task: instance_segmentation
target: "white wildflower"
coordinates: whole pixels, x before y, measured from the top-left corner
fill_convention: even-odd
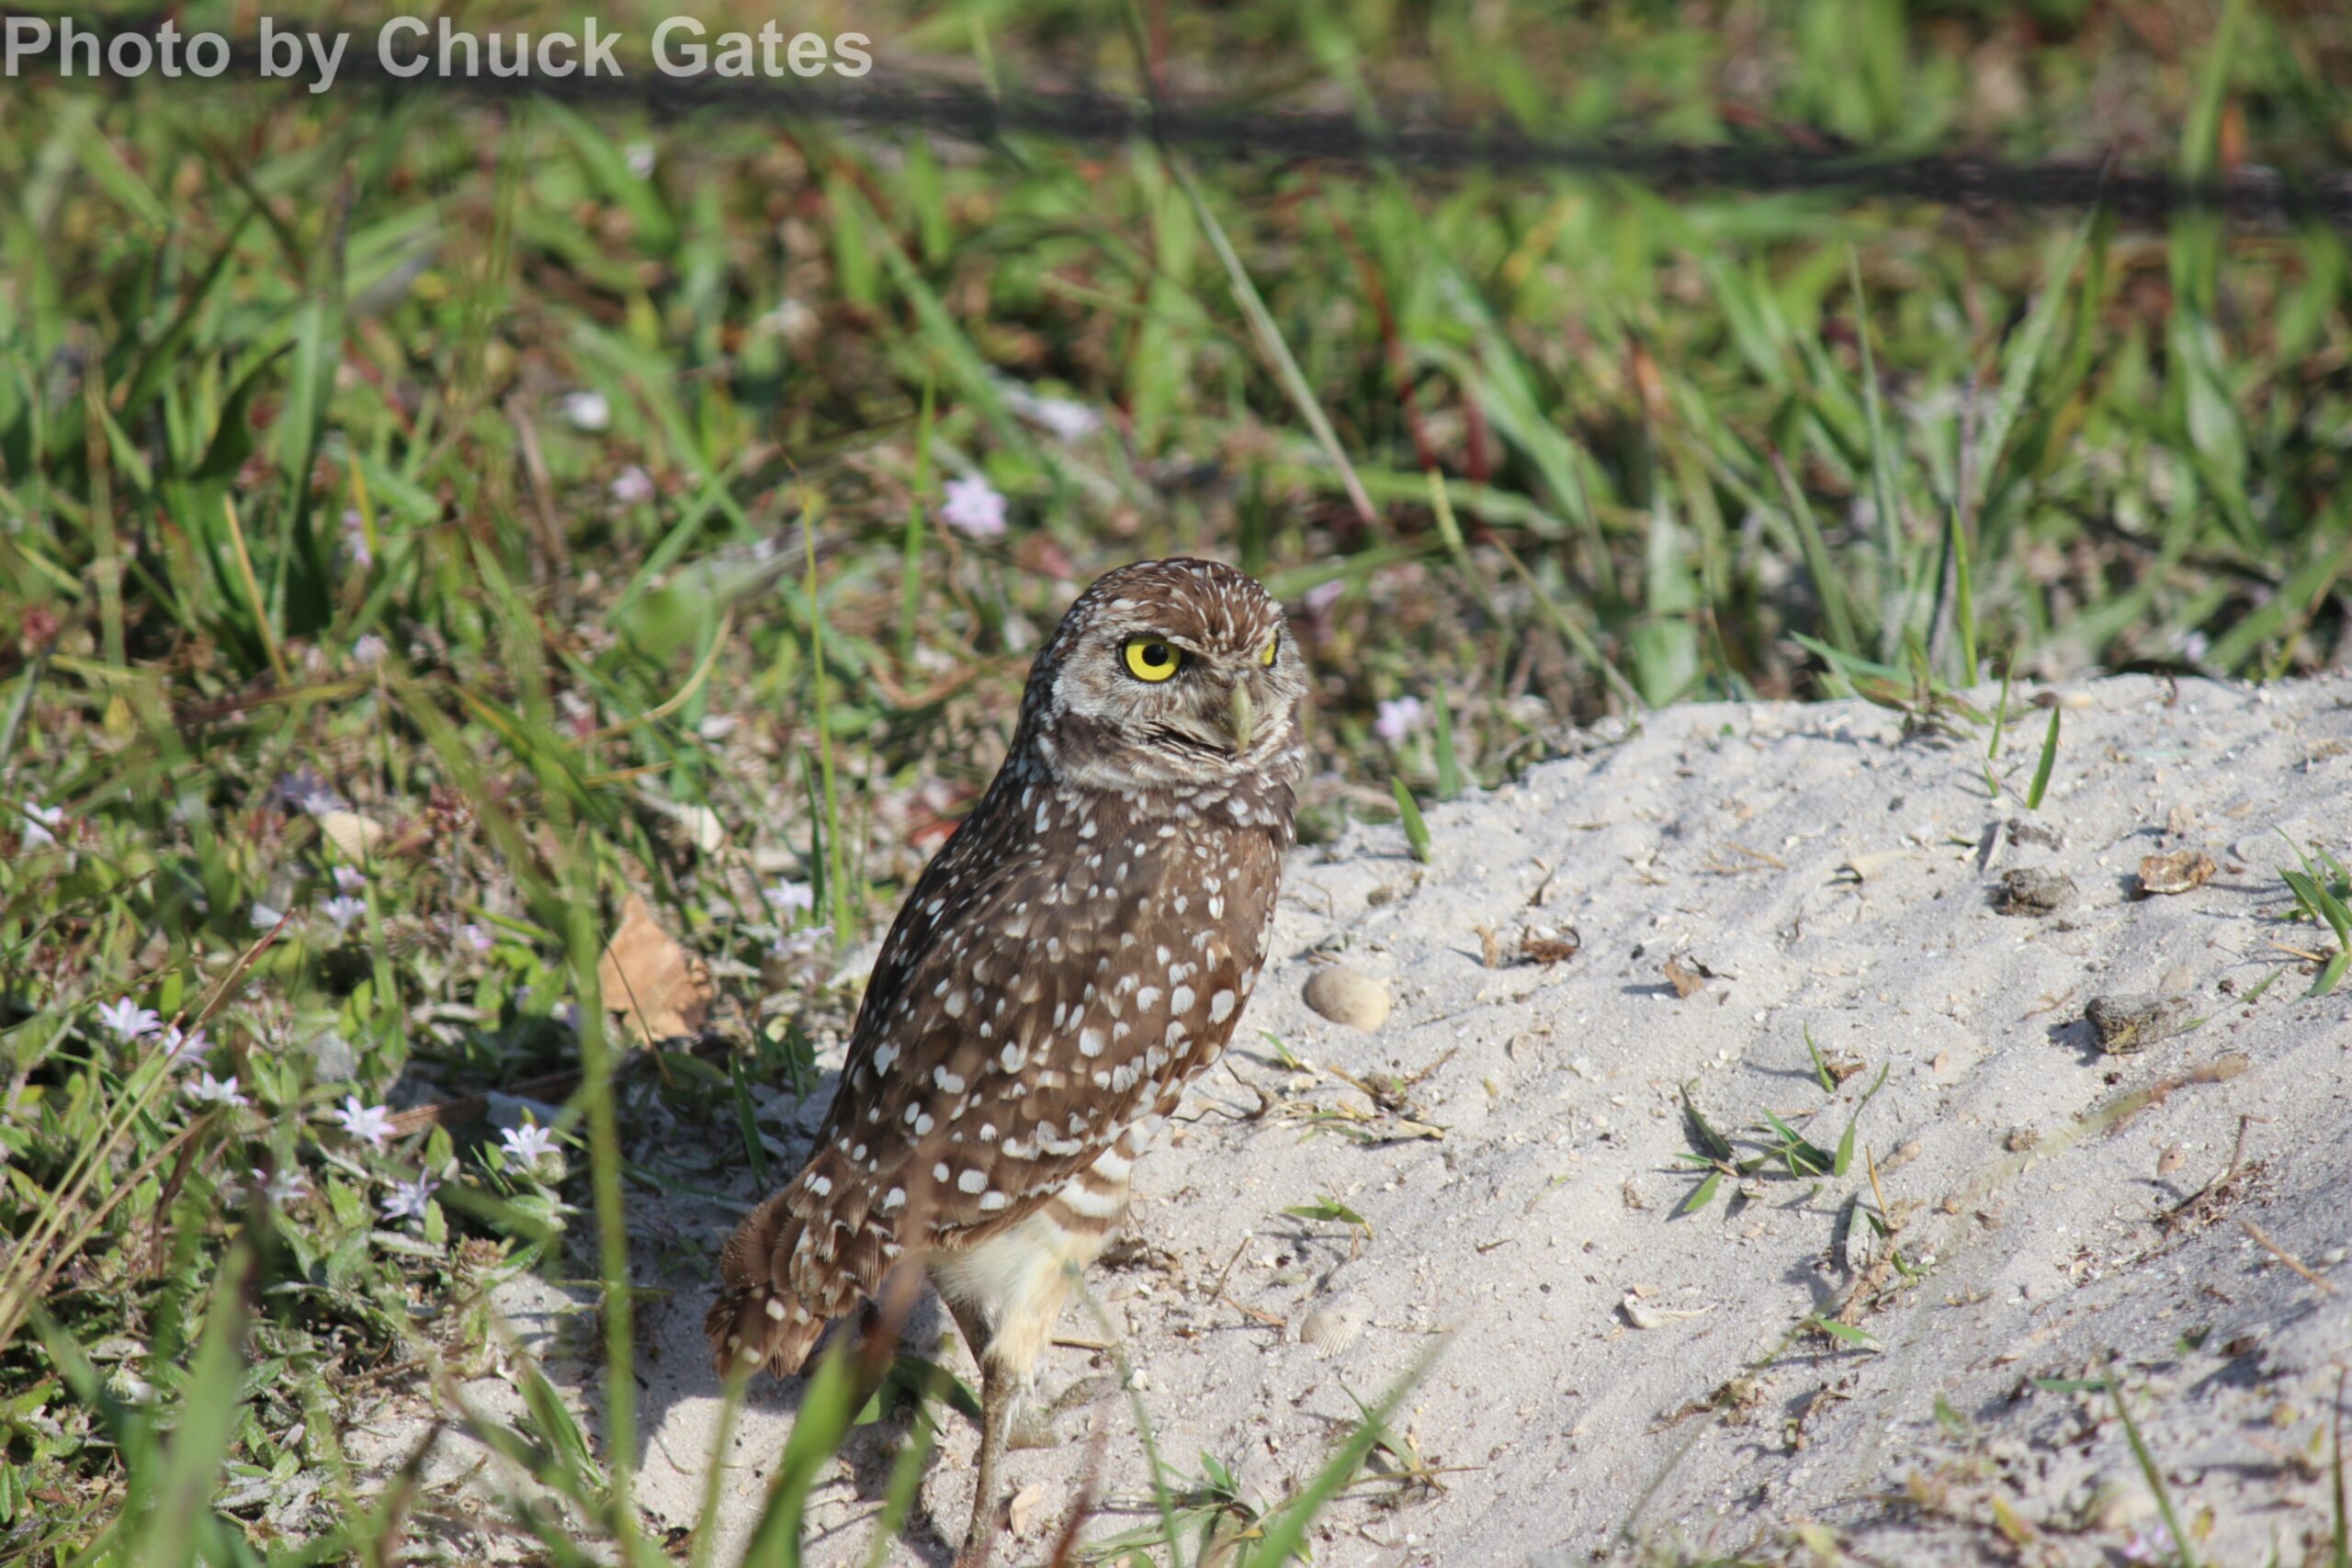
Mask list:
[[[336,1116],[344,1131],[354,1138],[368,1142],[379,1154],[394,1132],[390,1115],[384,1106],[363,1106],[356,1096],[347,1096]]]
[[[432,1195],[441,1184],[428,1174],[421,1174],[413,1183],[396,1183],[390,1194],[379,1201],[386,1221],[396,1221],[405,1218],[425,1219]]]
[[[1007,500],[983,478],[974,477],[948,481],[939,514],[943,523],[973,539],[995,539],[1006,532]]]
[[[624,505],[638,505],[652,501],[657,490],[648,471],[641,465],[630,464],[610,483],[609,492],[614,501]]]
[[[201,1055],[209,1046],[203,1028],[185,1032],[176,1023],[165,1029],[161,1038],[163,1055],[167,1062],[176,1065]]]
[[[98,1010],[98,1018],[120,1041],[129,1042],[160,1031],[162,1027],[161,1016],[153,1010],[140,1007],[126,996]]]
[[[569,393],[560,403],[564,417],[578,430],[591,434],[607,429],[611,421],[611,406],[604,395],[592,389]]]
[[[794,931],[772,945],[771,952],[774,956],[787,961],[808,960],[816,953],[820,944],[831,936],[832,927],[828,924]]]
[[[1374,731],[1383,739],[1393,745],[1400,744],[1423,727],[1426,721],[1424,706],[1417,696],[1407,695],[1393,699],[1383,700],[1378,703]]]
[[[504,1154],[526,1168],[535,1167],[540,1159],[556,1149],[556,1142],[553,1134],[532,1120],[520,1127],[510,1127],[501,1131],[501,1145]]]
[[[755,320],[753,326],[755,331],[797,344],[815,333],[821,323],[816,312],[798,299],[787,297]]]
[[[28,800],[21,805],[20,832],[22,847],[28,850],[52,845],[57,841],[55,830],[62,826],[62,808],[47,807],[37,801]]]
[[[308,1180],[300,1170],[289,1167],[281,1168],[273,1174],[266,1173],[258,1168],[252,1168],[251,1179],[257,1193],[273,1207],[283,1209],[309,1195]]]
[[[764,898],[771,908],[781,915],[814,908],[814,892],[812,884],[787,880],[778,881],[764,890]]]
[[[345,509],[340,519],[344,549],[351,563],[362,570],[373,566],[373,553],[368,540],[368,529],[365,520],[356,509]]]
[[[197,1081],[187,1086],[184,1091],[189,1099],[199,1103],[216,1103],[232,1108],[243,1108],[251,1102],[239,1091],[239,1079],[234,1074],[224,1080],[217,1078],[208,1070]]]

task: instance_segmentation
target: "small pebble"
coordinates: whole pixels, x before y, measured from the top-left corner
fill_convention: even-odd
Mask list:
[[[2065,874],[2039,868],[2018,868],[2006,873],[2002,875],[1998,908],[2004,914],[2031,916],[2057,913],[2073,906],[2078,897],[2075,884]]]
[[[2092,1528],[2108,1532],[2119,1532],[2154,1517],[2158,1511],[2154,1501],[2143,1488],[2125,1482],[2109,1480],[2096,1490],[2086,1511],[2086,1521]]]
[[[2096,1032],[2102,1048],[2109,1054],[2135,1053],[2184,1032],[2190,1015],[2190,1001],[2180,996],[2160,997],[2143,993],[2097,997],[2087,1006],[2085,1016]]]
[[[1382,981],[1344,966],[1334,965],[1317,969],[1306,981],[1303,998],[1310,1008],[1328,1020],[1368,1032],[1377,1030],[1389,1015],[1392,1004],[1388,989]]]
[[[2030,818],[2013,817],[2007,820],[2006,826],[2009,840],[2015,844],[2041,846],[2053,851],[2063,851],[2064,836],[2055,829]]]

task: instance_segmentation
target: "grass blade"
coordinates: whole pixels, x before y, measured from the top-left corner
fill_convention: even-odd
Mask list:
[[[1227,234],[1190,174],[1179,162],[1168,164],[1187,197],[1204,232],[1225,269],[1231,290],[1261,351],[1272,364],[1291,401],[1339,473],[1356,514],[1367,525],[1377,525],[1378,516],[1336,434]]]
[[[2000,388],[1977,441],[1978,493],[1987,504],[1999,493],[2006,477],[2000,470],[2001,458],[2041,363],[2067,293],[2067,286],[2097,221],[2096,211],[2079,224],[2050,272],[2041,294],[2005,355]],[[1984,536],[1984,506],[1979,509],[1979,534]]]
[[[591,1156],[606,1364],[605,1449],[609,1458],[610,1513],[625,1562],[636,1549],[635,1510],[631,1504],[633,1456],[637,1453],[634,1317],[627,1217],[622,1182],[623,1160],[614,1086],[615,1067],[597,973],[605,946],[594,923],[598,908],[592,856],[575,855],[566,881],[571,897],[567,947],[575,991],[579,998],[578,1028]]]
[[[735,1428],[740,1416],[747,1379],[741,1376],[725,1379],[720,1413],[713,1436],[688,1558],[688,1568],[708,1568],[716,1550],[727,1458],[731,1451]]]
[[[2346,1373],[2340,1371],[2332,1425],[2332,1450],[2331,1484],[2334,1526],[2332,1568],[2352,1568],[2352,1516],[2347,1516],[2346,1469],[2343,1440],[2346,1402]]]
[[[825,835],[824,886],[833,938],[836,945],[847,942],[853,933],[851,899],[845,878],[826,653],[826,619],[820,593],[815,541],[817,513],[813,506],[804,511],[805,594],[809,615],[809,650],[815,698],[815,718],[823,795]]]
[[[2330,993],[2342,982],[2348,966],[2352,966],[2352,951],[2340,950],[2322,966],[2305,995],[2306,998],[2324,996]]]
[[[2000,689],[1983,768],[1989,797],[1996,801],[2002,794],[2002,785],[1997,768],[2001,745],[2005,732],[2013,667],[2005,663]]]
[[[1815,1314],[1807,1316],[1804,1321],[1804,1326],[1855,1348],[1876,1351],[1882,1348],[1875,1337],[1858,1327]]]
[[[1959,668],[1954,676],[1955,683],[1963,689],[1975,685],[1979,673],[1973,574],[1967,532],[1955,507],[1947,511],[1949,547],[1954,572],[1955,594],[1955,626],[1959,645]]]
[[[855,1384],[854,1359],[838,1345],[823,1358],[808,1384],[760,1518],[755,1526],[741,1561],[765,1568],[797,1568],[802,1561],[801,1528],[808,1497],[823,1466],[840,1450],[860,1404]]]
[[[1415,860],[1427,864],[1431,860],[1431,839],[1419,807],[1401,777],[1392,778],[1392,788],[1409,848]]]
[[[1294,1502],[1281,1510],[1256,1546],[1238,1561],[1248,1568],[1277,1568],[1302,1556],[1306,1534],[1325,1507],[1355,1476],[1382,1440],[1387,1419],[1427,1372],[1442,1346],[1442,1340],[1417,1359],[1415,1364],[1385,1393],[1377,1405],[1365,1415],[1337,1451]]]
[[[1459,795],[1463,787],[1463,780],[1457,759],[1451,707],[1442,685],[1431,688],[1435,716],[1434,743],[1438,794],[1441,799],[1450,799]]]
[[[1894,637],[1901,623],[1899,579],[1902,549],[1901,520],[1894,495],[1894,459],[1886,433],[1858,253],[1849,244],[1847,260],[1855,316],[1855,331],[1860,356],[1863,398],[1869,445],[1872,500],[1877,514],[1881,574],[1890,609],[1882,618],[1881,657],[1892,655]]]
[[[912,1429],[892,1466],[865,1568],[883,1568],[888,1560],[890,1544],[898,1538],[910,1512],[936,1438],[938,1427],[933,1420],[919,1418],[912,1423]]]
[[[180,1568],[195,1561],[199,1545],[217,1533],[210,1504],[226,1453],[246,1404],[242,1394],[247,1316],[245,1295],[255,1263],[251,1249],[240,1242],[214,1280],[214,1296],[180,1402],[180,1417],[161,1462],[143,1546],[132,1553],[131,1561]]]
[[[1838,1081],[1829,1069],[1811,1033],[1809,1022],[1804,1026],[1804,1040],[1813,1066],[1815,1081],[1825,1093],[1835,1093]]]
[[[1703,1211],[1712,1201],[1719,1187],[1723,1174],[1719,1169],[1709,1173],[1686,1197],[1669,1217],[1679,1218]]]
[[[2041,750],[2025,803],[2029,810],[2039,810],[2045,795],[2054,765],[2060,734],[2062,707],[2053,705]]]
[[[732,1097],[746,1159],[752,1170],[755,1186],[763,1190],[772,1186],[764,1146],[757,1130],[754,1108],[750,1090],[751,1087],[743,1056],[739,1053],[729,1056],[729,1067]]]
[[[1686,1120],[1686,1131],[1698,1152],[1710,1160],[1728,1162],[1734,1157],[1735,1150],[1730,1142],[1719,1134],[1698,1109],[1686,1086],[1679,1091]]]
[[[925,380],[915,443],[915,468],[900,553],[900,621],[896,651],[902,667],[911,661],[922,620],[923,541],[925,514],[934,492],[932,464],[935,390],[933,383]]]
[[[2136,1461],[2154,1495],[2171,1537],[2179,1568],[2198,1568],[2198,1562],[2164,1478],[2143,1439],[2124,1396],[2120,1376],[2110,1376],[2106,1382]]]
[[[1777,448],[1771,455],[1771,464],[1780,479],[1799,535],[1801,551],[1820,603],[1828,643],[1841,653],[1857,659],[1862,657],[1847,601],[1842,575],[1834,564],[1811,506]]]
[[[1860,1114],[1887,1081],[1892,1064],[1884,1063],[1873,1082],[1858,1101],[1841,1135],[1833,1164],[1833,1174],[1842,1178],[1850,1168]]]

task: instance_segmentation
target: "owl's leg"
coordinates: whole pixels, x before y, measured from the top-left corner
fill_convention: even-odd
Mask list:
[[[983,1372],[982,1432],[977,1468],[974,1517],[957,1568],[983,1564],[997,1522],[996,1473],[1006,1447],[1046,1447],[1055,1444],[1048,1414],[1035,1400],[1036,1368],[1074,1280],[1102,1247],[1108,1227],[1125,1205],[1125,1157],[1122,1156],[1114,1188],[1097,1194],[1083,1178],[1023,1222],[968,1248],[935,1251],[930,1259],[933,1277]]]
[[[990,1336],[984,1309],[978,1301],[942,1292],[941,1297],[963,1337],[976,1364],[985,1371],[988,1362],[986,1354]]]
[[[998,1467],[1004,1449],[1012,1406],[1012,1379],[993,1361],[983,1359],[981,1438],[976,1466],[973,1509],[964,1541],[956,1559],[956,1568],[987,1568],[999,1522]]]
[[[1013,1381],[988,1353],[991,1335],[985,1310],[978,1301],[948,1293],[943,1297],[982,1374],[981,1436],[976,1468],[973,1510],[964,1541],[956,1560],[956,1568],[987,1568],[996,1530],[997,1473],[1010,1421]]]

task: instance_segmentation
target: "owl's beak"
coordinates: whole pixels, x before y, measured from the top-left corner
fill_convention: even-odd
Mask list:
[[[1253,736],[1256,718],[1255,703],[1246,684],[1237,683],[1232,687],[1227,716],[1228,728],[1237,752],[1248,750]]]

